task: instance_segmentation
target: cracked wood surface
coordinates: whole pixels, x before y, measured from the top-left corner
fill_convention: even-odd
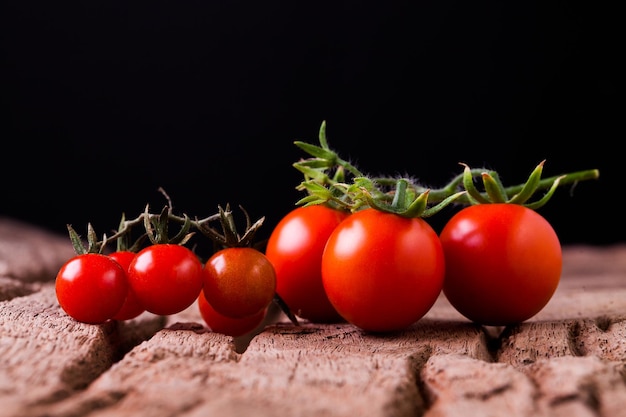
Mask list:
[[[66,316],[56,302],[53,282],[57,269],[73,253],[67,237],[52,235],[31,226],[0,218],[0,417],[51,416],[227,416],[437,416],[626,416],[626,244],[607,247],[576,246],[564,248],[564,273],[557,292],[544,310],[523,324],[506,328],[476,326],[461,317],[442,296],[423,319],[404,331],[384,336],[365,333],[348,324],[321,325],[303,322],[296,327],[275,310],[270,321],[252,337],[235,339],[206,330],[194,305],[182,313],[164,318],[145,313],[133,321],[96,326],[79,323]]]

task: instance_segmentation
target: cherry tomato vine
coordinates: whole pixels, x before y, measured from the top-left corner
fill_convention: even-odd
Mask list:
[[[176,314],[196,302],[203,319],[221,332],[238,336],[261,323],[270,303],[274,302],[296,326],[299,318],[315,322],[347,321],[366,331],[385,332],[402,330],[426,314],[442,292],[462,315],[479,324],[506,325],[524,321],[538,312],[550,299],[559,281],[562,260],[560,244],[554,230],[536,211],[547,203],[559,187],[599,178],[599,170],[593,169],[542,178],[545,161],[538,163],[524,183],[505,187],[496,171],[460,164],[462,171],[442,187],[429,187],[408,176],[370,176],[328,147],[325,120],[319,130],[319,145],[297,140],[293,143],[309,156],[292,164],[305,178],[295,188],[305,193],[289,214],[275,226],[265,246],[254,239],[265,218],[252,221],[245,209],[240,207],[245,220],[242,234],[229,203],[206,218],[174,213],[171,199],[163,189],[158,189],[168,202],[156,213],[148,206],[133,219],[122,215],[117,229],[100,238],[89,223],[85,240],[68,224],[68,232],[76,253],[57,273],[57,298],[62,308],[76,320],[97,324],[109,320],[130,320],[145,311],[162,315]],[[426,220],[449,205],[460,207],[438,236]],[[212,248],[206,255],[197,254],[191,238],[198,235],[208,239]],[[465,238],[470,224],[473,238]]]
[[[218,212],[202,219],[185,214],[179,215],[172,210],[171,200],[164,190],[159,189],[168,202],[159,213],[152,213],[149,206],[135,218],[129,219],[123,214],[118,227],[110,237],[104,234],[99,238],[91,224],[87,225],[87,237],[84,241],[71,225],[67,226],[77,256],[105,257],[122,267],[126,273],[126,282],[118,292],[125,292],[125,297],[117,296],[113,307],[94,307],[103,311],[101,316],[84,318],[71,310],[71,302],[84,296],[64,285],[64,267],[57,277],[57,297],[63,309],[76,320],[100,323],[110,319],[125,320],[133,318],[145,311],[160,315],[170,315],[180,312],[196,301],[203,317],[215,317],[216,313],[220,315],[216,325],[223,332],[226,324],[233,325],[233,336],[256,319],[263,318],[271,302],[275,302],[296,325],[298,322],[279,295],[275,293],[275,278],[272,264],[268,261],[255,240],[255,234],[264,222],[264,216],[254,222],[242,206],[246,226],[240,234],[230,205],[218,206]],[[202,256],[187,247],[196,233],[208,238],[213,244],[211,252]],[[101,274],[91,274],[91,281],[105,281]],[[206,306],[206,300],[212,300],[211,311]],[[120,298],[127,301],[120,308],[118,300]],[[114,242],[116,248],[111,252],[110,247]]]

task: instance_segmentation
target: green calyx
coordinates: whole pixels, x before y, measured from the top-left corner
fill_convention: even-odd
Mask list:
[[[551,199],[559,185],[574,184],[580,181],[590,179],[596,179],[600,176],[597,169],[582,171],[543,179],[541,179],[545,160],[539,163],[531,173],[526,181],[522,184],[510,187],[504,187],[496,171],[483,171],[478,174],[485,191],[480,191],[476,188],[474,175],[477,170],[471,170],[466,164],[462,164],[464,168],[462,179],[463,186],[467,192],[467,199],[466,204],[474,205],[479,204],[502,203],[522,205],[531,209],[536,210],[545,205]],[[538,200],[529,201],[539,190],[548,190]]]
[[[391,193],[392,199],[389,204],[386,199],[375,198],[369,193],[365,195],[366,200],[369,206],[381,211],[393,213],[407,218],[422,217],[430,217],[458,198],[465,194],[465,191],[460,191],[447,197],[442,201],[433,206],[429,207],[428,202],[429,195],[431,191],[426,190],[418,194],[407,179],[397,179],[395,190]]]
[[[236,247],[249,247],[253,246],[255,234],[262,225],[266,217],[262,217],[253,223],[244,208],[239,206],[245,216],[246,223],[243,235],[238,233],[234,217],[228,203],[225,210],[219,205],[218,210],[219,219],[222,231],[221,234],[216,228],[209,226],[209,222],[202,222],[197,224],[199,232],[210,238],[218,245],[223,248]]]
[[[99,241],[96,233],[91,223],[89,223],[87,227],[87,237],[85,242],[72,226],[68,223],[67,227],[71,243],[76,254],[79,255],[90,253],[101,253],[106,245],[107,241],[106,235],[103,235],[102,241]],[[86,242],[88,246],[84,246]]]

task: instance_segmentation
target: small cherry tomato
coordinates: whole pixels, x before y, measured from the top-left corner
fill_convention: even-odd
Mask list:
[[[128,281],[126,271],[117,262],[105,255],[94,253],[88,253],[75,256],[62,265],[56,276],[55,289],[58,302],[62,309],[70,316],[78,321],[91,324],[101,324],[113,318],[123,305],[128,289]]]
[[[429,224],[422,218],[405,218],[395,214],[383,212],[372,208],[367,208],[352,214],[338,225],[328,239],[322,258],[322,281],[329,299],[339,313],[349,322],[367,331],[382,332],[402,330],[417,321],[431,309],[441,292],[445,270],[443,252],[438,236]]]
[[[129,265],[128,273],[129,283],[140,303],[147,311],[159,315],[170,315],[180,312],[190,306],[197,300],[199,293],[202,289],[203,266],[196,254],[184,246],[175,244],[154,244],[139,251]]]
[[[250,332],[257,328],[263,321],[267,312],[266,308],[253,315],[241,318],[234,318],[222,315],[216,311],[208,302],[202,291],[197,302],[200,314],[206,324],[212,331],[235,337],[241,336]]]
[[[297,207],[283,217],[272,231],[267,243],[265,254],[275,268],[277,284],[276,291],[285,303],[294,314],[309,321],[323,323],[335,322],[343,320],[329,301],[322,283],[321,270],[322,253],[330,234],[350,213],[333,209],[323,205]]]
[[[497,204],[480,204],[467,207],[455,214],[442,229],[440,236],[445,255],[446,274],[443,292],[451,304],[466,318],[483,325],[508,325],[523,322],[538,313],[550,300],[559,283],[562,265],[562,252],[558,236],[548,221],[536,212],[521,205],[501,203]]]
[[[146,310],[139,302],[131,286],[129,284],[128,292],[124,304],[113,318],[113,319],[122,321],[125,320],[129,320],[138,316]],[[107,255],[111,258],[118,262],[123,267],[125,271],[128,271],[130,265],[136,254],[135,252],[127,251],[117,251]]]
[[[204,295],[213,308],[221,314],[229,317],[240,318],[256,315],[267,307],[275,296],[276,284],[276,277],[274,267],[263,253],[251,247],[229,247],[221,250],[213,254],[206,262],[204,268]]]

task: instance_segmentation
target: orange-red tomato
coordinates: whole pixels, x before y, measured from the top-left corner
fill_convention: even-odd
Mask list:
[[[204,268],[204,279],[203,292],[207,300],[216,311],[225,316],[236,318],[241,318],[256,315],[267,308],[274,298],[276,289],[276,275],[273,266],[263,253],[251,247],[229,247],[221,250],[213,254],[206,262]]]
[[[235,337],[244,335],[256,329],[263,321],[267,312],[267,308],[253,315],[241,318],[234,318],[223,315],[217,312],[208,302],[202,291],[197,300],[198,309],[201,315],[208,328],[215,332]]]
[[[403,330],[424,316],[434,304],[441,292],[445,272],[443,250],[437,234],[423,218],[409,218],[368,208],[352,214],[338,225],[328,239],[322,258],[322,281],[330,302],[347,321],[367,331],[384,332]]]
[[[268,240],[265,254],[275,268],[277,283],[276,291],[285,303],[294,314],[309,321],[323,323],[344,321],[328,299],[322,283],[321,270],[322,254],[329,236],[342,220],[348,217],[349,213],[321,205],[297,207],[280,220],[272,232]]]
[[[560,280],[562,265],[562,249],[557,235],[547,220],[533,210],[520,205],[503,204],[482,204],[466,207],[454,215],[442,229],[440,236],[445,255],[446,275],[443,292],[452,305],[465,317],[477,323],[487,325],[507,325],[519,323],[532,317],[548,303],[556,289]]]

